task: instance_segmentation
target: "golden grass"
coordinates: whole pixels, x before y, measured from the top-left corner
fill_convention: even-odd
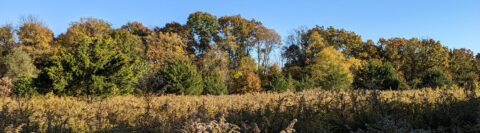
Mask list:
[[[396,91],[367,91],[363,90],[351,91],[328,91],[317,89],[297,93],[289,92],[279,94],[275,93],[257,93],[242,95],[205,96],[178,96],[174,95],[160,96],[117,96],[89,103],[81,98],[71,97],[59,97],[51,94],[29,98],[0,98],[0,105],[2,109],[0,113],[0,128],[5,132],[19,130],[23,132],[128,132],[136,131],[143,132],[194,132],[199,130],[194,128],[190,129],[193,125],[216,125],[221,125],[220,119],[225,119],[224,125],[231,125],[241,127],[233,130],[241,132],[279,132],[293,125],[291,129],[300,132],[355,132],[394,131],[398,132],[426,130],[435,131],[452,131],[457,128],[466,131],[477,131],[480,126],[475,122],[478,118],[478,109],[477,92],[466,91],[462,89],[452,90],[433,90],[429,89]],[[448,118],[452,123],[437,123],[447,121]],[[296,124],[292,120],[299,120]]]

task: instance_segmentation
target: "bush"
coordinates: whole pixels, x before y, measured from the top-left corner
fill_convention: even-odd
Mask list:
[[[435,68],[433,68],[426,72],[422,79],[422,87],[429,87],[434,88],[445,87],[450,88],[450,87],[452,84],[452,82],[442,70]]]
[[[17,96],[21,96],[21,97],[25,96],[29,96],[38,94],[37,90],[34,84],[34,79],[35,77],[31,75],[25,75],[18,80],[14,82],[14,91]]]
[[[220,95],[224,94],[228,94],[228,89],[226,85],[223,82],[221,75],[217,72],[213,73],[215,74],[211,74],[205,79],[204,80],[204,94]]]
[[[13,95],[12,91],[13,85],[11,81],[8,77],[4,77],[0,79],[0,97],[8,97]]]
[[[400,85],[400,81],[397,76],[397,75],[392,66],[388,63],[381,64],[381,63],[373,61],[369,61],[366,65],[358,70],[355,75],[353,86],[358,89],[360,88],[365,89],[378,89],[382,90],[391,89],[396,90],[398,89]]]
[[[198,73],[196,68],[187,57],[175,57],[177,58],[170,59],[166,61],[166,66],[160,69],[158,73],[167,86],[167,93],[181,94],[190,95],[200,95],[203,91],[203,84],[201,74]]]

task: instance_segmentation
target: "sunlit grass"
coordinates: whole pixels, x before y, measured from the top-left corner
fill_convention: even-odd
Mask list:
[[[82,98],[72,97],[60,97],[49,94],[45,96],[36,96],[29,98],[1,98],[0,105],[2,109],[0,113],[0,128],[5,131],[13,131],[17,129],[23,132],[37,131],[42,132],[122,132],[141,131],[164,132],[189,132],[200,131],[201,125],[205,126],[229,128],[233,131],[248,132],[279,132],[285,129],[292,123],[296,132],[341,132],[352,131],[356,132],[369,131],[398,131],[396,132],[425,130],[438,131],[445,131],[462,130],[477,131],[480,127],[476,122],[479,117],[477,94],[462,89],[452,90],[438,90],[426,89],[418,90],[384,91],[359,90],[351,91],[329,91],[317,89],[296,93],[291,92],[281,93],[255,93],[243,95],[201,96],[178,96],[174,95],[158,96],[139,96],[127,95],[95,100],[90,103]],[[295,119],[299,121],[297,123],[291,122]]]

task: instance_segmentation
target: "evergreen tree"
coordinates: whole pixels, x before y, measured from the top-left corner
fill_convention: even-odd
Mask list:
[[[47,77],[53,82],[50,86],[56,94],[62,94],[79,96],[82,95],[103,95],[126,94],[134,92],[134,88],[130,84],[137,82],[139,76],[144,70],[143,64],[138,58],[129,56],[119,51],[115,50],[115,41],[106,35],[105,37],[96,37],[84,39],[77,44],[78,48],[72,51],[63,51],[60,55],[52,57],[51,62],[52,65],[44,70]]]
[[[161,77],[161,78],[165,83],[167,89],[166,92],[169,93],[179,94],[192,95],[198,95],[202,94],[203,90],[203,84],[201,74],[197,72],[197,69],[191,62],[188,58],[181,56],[174,58],[166,60],[166,66],[160,69],[158,73]]]

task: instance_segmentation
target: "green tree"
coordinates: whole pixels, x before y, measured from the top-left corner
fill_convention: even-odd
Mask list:
[[[238,67],[240,59],[246,56],[250,56],[250,51],[259,43],[261,43],[262,36],[264,36],[261,31],[265,28],[262,23],[253,19],[249,20],[242,18],[239,14],[234,16],[224,16],[218,19],[219,27],[218,31],[220,34],[216,40],[218,45],[223,48],[229,53],[232,63],[233,68]]]
[[[435,68],[428,70],[424,76],[423,75],[422,82],[422,87],[427,87],[436,88],[443,87],[447,87],[451,86],[452,82],[448,77],[442,70]]]
[[[166,62],[166,66],[162,68],[158,71],[158,75],[160,75],[162,80],[164,81],[167,88],[166,92],[169,93],[179,94],[192,95],[198,95],[202,94],[203,90],[203,84],[201,74],[198,73],[196,68],[189,59],[185,57],[180,56],[175,58],[169,59]]]
[[[200,39],[195,41],[195,45],[194,46],[196,50],[200,55],[204,53],[208,50],[210,46],[210,41],[211,43],[216,36],[217,36],[218,22],[217,18],[209,13],[205,12],[199,12],[201,11],[190,14],[188,18],[187,25],[191,30],[190,30],[192,35],[196,36]]]
[[[44,70],[47,78],[51,80],[51,85],[48,86],[54,90],[50,90],[58,94],[73,95],[78,96],[85,95],[89,96],[94,95],[103,95],[128,94],[134,92],[134,89],[131,85],[137,81],[140,74],[145,70],[142,64],[144,64],[137,58],[128,56],[120,51],[116,51],[115,42],[113,39],[108,36],[96,37],[88,38],[78,43],[78,48],[72,51],[63,51],[60,55],[52,57],[51,60],[52,65]]]
[[[209,74],[205,79],[204,77],[204,94],[220,95],[224,94],[228,94],[228,89],[222,78],[222,76],[217,72],[213,72],[213,74]]]
[[[400,88],[401,87],[401,83],[397,76],[396,72],[395,71],[392,66],[388,63],[381,64],[380,62],[376,61],[370,60],[366,65],[358,70],[355,74],[354,83],[353,81],[354,88],[360,89],[374,89],[385,90],[389,89],[396,90]]]
[[[111,31],[110,35],[113,39],[115,41],[116,51],[120,51],[130,56],[131,57],[139,57],[143,59],[145,58],[146,48],[142,41],[142,38],[129,32],[129,31],[122,29],[117,29]]]
[[[353,81],[353,76],[350,68],[352,65],[349,59],[345,58],[342,53],[332,47],[327,47],[317,54],[317,55],[313,60],[312,64],[310,64],[307,68],[312,78],[312,80],[316,83],[315,86],[319,86],[325,89],[348,89]]]
[[[387,61],[391,62],[396,71],[400,72],[403,77],[408,83],[410,86],[415,87],[419,86],[421,83],[421,79],[427,70],[436,67],[442,70],[447,70],[448,66],[448,49],[440,44],[440,42],[432,39],[424,39],[420,40],[416,38],[412,38],[408,40],[403,38],[393,38],[388,40],[382,39],[379,41],[383,50],[382,55]]]
[[[457,86],[462,87],[468,89],[477,89],[478,87],[478,82],[479,78],[477,74],[475,73],[474,62],[473,52],[471,50],[462,48],[463,49],[454,49],[450,51],[450,58],[449,69],[452,76],[452,79]]]
[[[37,69],[33,63],[33,61],[29,54],[19,48],[14,48],[9,52],[5,58],[6,74],[4,75],[15,81],[19,78],[28,74],[34,75],[37,73]]]
[[[15,43],[15,38],[14,29],[12,25],[11,24],[7,24],[0,27],[0,46],[6,48],[6,47],[11,48]]]
[[[268,74],[267,72],[267,77],[268,81],[266,87],[267,90],[269,90],[277,92],[285,92],[288,88],[288,83],[284,76],[280,71],[279,67],[276,64],[270,68]]]
[[[14,82],[14,85],[13,90],[16,95],[21,97],[25,96],[29,96],[36,95],[38,94],[37,87],[36,88],[34,79],[37,78],[33,75],[29,74],[26,75],[21,77],[21,78]]]

